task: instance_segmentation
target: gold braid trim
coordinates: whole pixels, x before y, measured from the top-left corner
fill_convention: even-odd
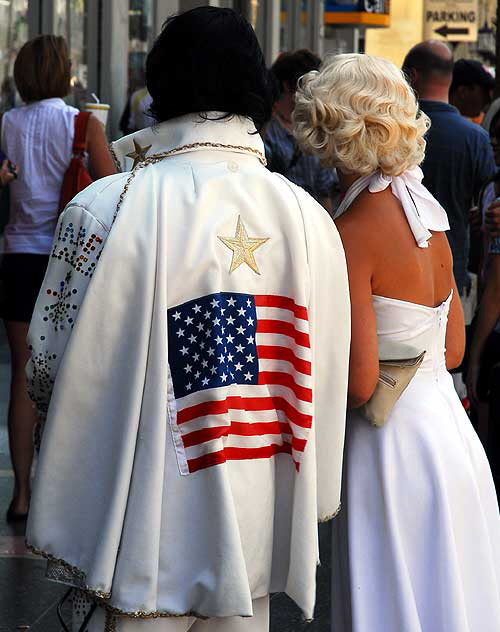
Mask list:
[[[140,611],[127,611],[105,604],[104,605],[107,615],[116,618],[116,616],[121,616],[127,618],[152,620],[150,619],[169,618],[185,618],[187,617],[205,620],[210,618],[205,615],[201,615],[193,611],[188,612],[183,614],[171,613],[164,611],[159,611],[147,612],[139,610]]]
[[[264,154],[261,151],[251,147],[246,146],[209,142],[194,142],[196,143],[187,144],[159,154],[154,154],[147,158],[139,164],[146,164],[152,162],[156,162],[171,155],[184,151],[188,151],[192,149],[206,148],[238,150],[244,152],[249,152],[257,156],[260,162],[265,166],[268,164]]]
[[[341,509],[341,505],[340,503],[336,511],[329,515],[323,516],[318,519],[318,524],[322,524],[327,522],[331,520],[336,517],[339,513]]]
[[[86,573],[77,567],[70,564],[64,560],[33,546],[26,542],[26,548],[34,554],[42,557],[47,560],[61,565],[74,576],[77,589],[95,601],[106,610],[106,623],[107,627],[104,632],[115,632],[116,628],[116,615],[136,619],[180,618],[185,617],[191,617],[199,619],[208,619],[208,616],[191,611],[181,614],[162,611],[158,611],[146,612],[141,610],[133,611],[127,611],[111,606],[107,602],[111,597],[111,592],[105,592],[92,589],[86,585]],[[115,628],[109,626],[115,625]]]
[[[119,161],[113,146],[113,143],[108,143],[108,148],[112,157],[113,161],[118,172],[122,172],[122,167]]]
[[[120,209],[126,194],[132,181],[137,173],[138,169],[142,167],[144,163],[140,163],[129,175],[122,191],[119,198],[114,215],[113,216],[110,229],[112,227],[115,221]]]
[[[72,575],[74,576],[78,589],[92,597],[99,600],[105,600],[111,598],[111,593],[91,589],[86,583],[86,573],[82,570],[70,564],[64,560],[33,546],[26,541],[25,545],[28,550],[34,554],[40,556],[49,561],[60,565]]]

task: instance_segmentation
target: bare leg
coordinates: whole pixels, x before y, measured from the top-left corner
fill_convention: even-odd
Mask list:
[[[15,477],[15,481],[12,507],[15,512],[22,513],[28,510],[31,489],[30,477],[34,451],[33,440],[33,431],[36,424],[36,414],[28,394],[25,373],[25,367],[29,357],[29,352],[26,341],[29,325],[22,322],[4,321],[11,355],[11,374],[10,399],[8,413],[8,423],[10,454]]]

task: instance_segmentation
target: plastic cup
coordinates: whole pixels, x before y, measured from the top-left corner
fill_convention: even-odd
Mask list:
[[[85,111],[91,113],[102,123],[105,128],[108,116],[110,108],[110,104],[100,103],[85,103]]]

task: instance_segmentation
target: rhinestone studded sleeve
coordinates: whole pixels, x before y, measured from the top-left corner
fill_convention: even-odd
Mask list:
[[[58,368],[68,340],[77,318],[79,309],[100,257],[108,232],[84,207],[70,205],[61,217],[57,226],[47,271],[36,303],[28,337],[31,356],[26,369],[30,396],[42,421],[46,416]]]

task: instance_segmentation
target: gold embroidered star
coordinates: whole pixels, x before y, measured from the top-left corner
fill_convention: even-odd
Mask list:
[[[141,162],[145,160],[147,153],[151,147],[151,145],[143,147],[135,140],[133,140],[134,147],[134,151],[125,155],[134,160],[132,170]]]
[[[249,237],[246,229],[239,215],[236,229],[236,233],[234,237],[226,237],[218,236],[219,240],[228,248],[233,252],[231,264],[229,272],[231,273],[245,262],[256,274],[260,274],[253,252],[270,239],[266,238]]]

